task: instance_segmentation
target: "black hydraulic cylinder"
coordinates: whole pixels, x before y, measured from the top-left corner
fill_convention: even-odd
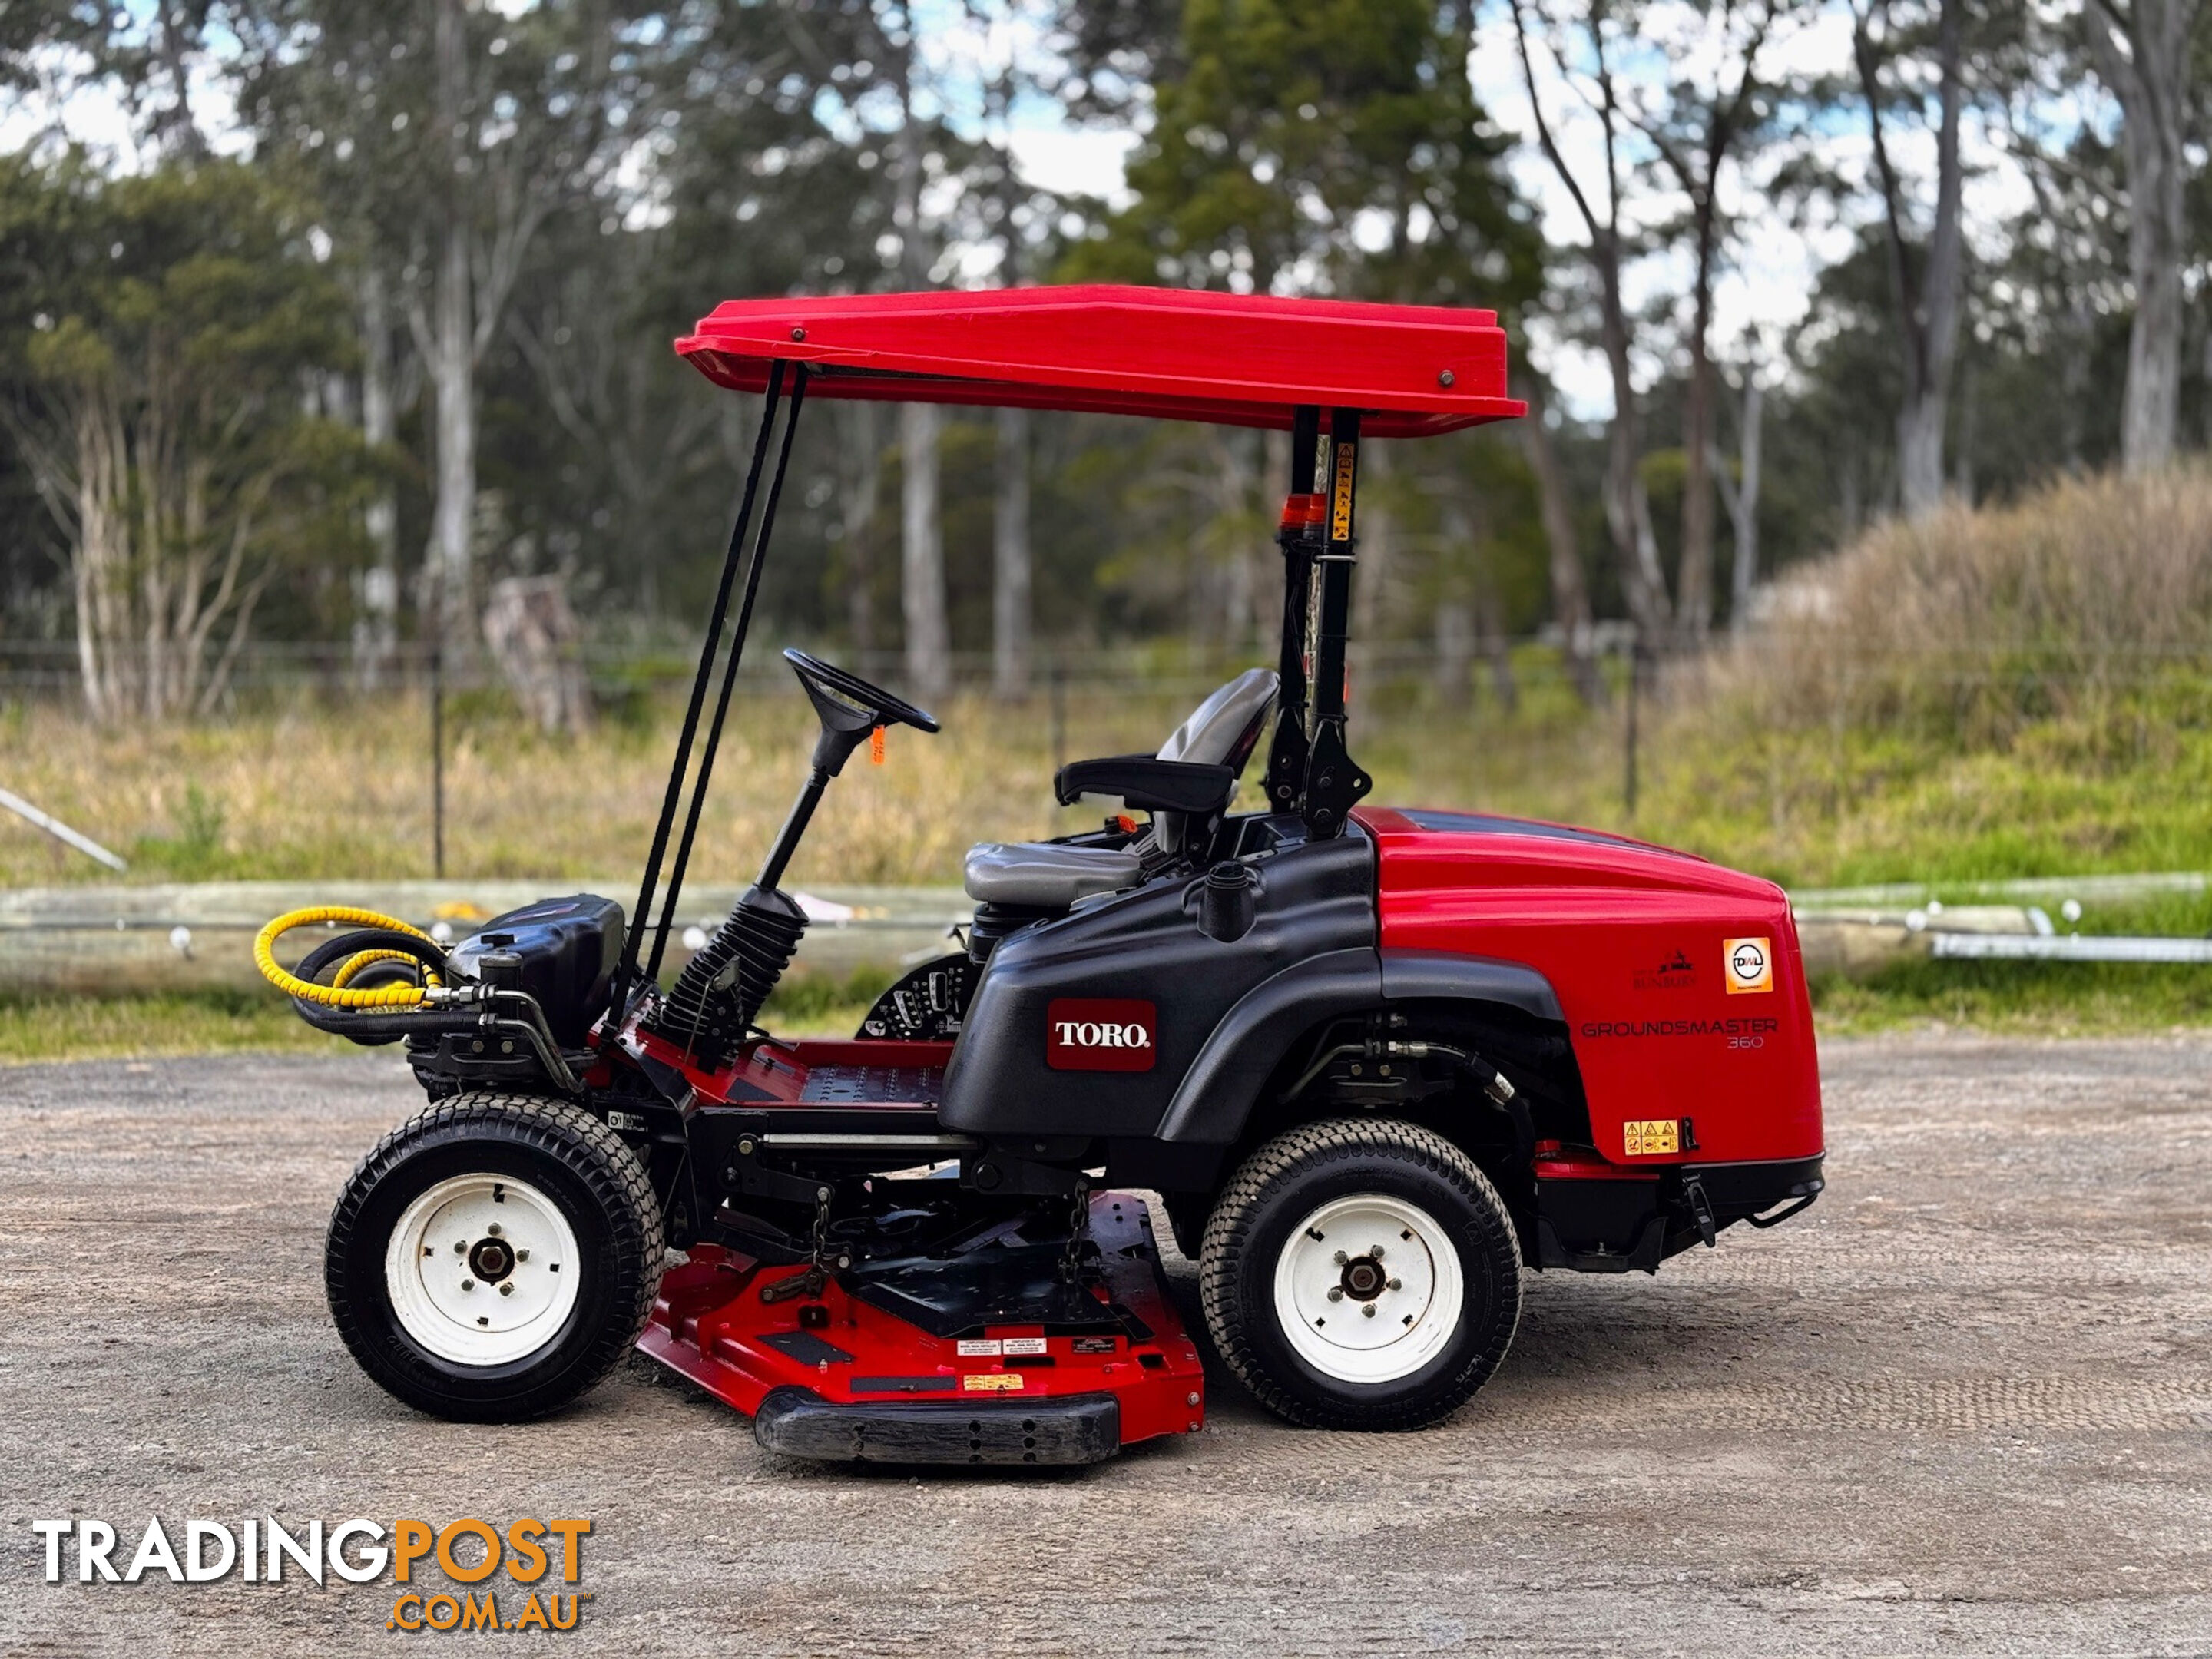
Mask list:
[[[1302,404],[1294,410],[1288,492],[1278,538],[1284,559],[1284,592],[1279,655],[1277,713],[1264,789],[1272,811],[1293,810],[1303,787],[1309,750],[1306,654],[1314,558],[1318,549],[1306,509],[1314,493],[1319,441],[1319,408]]]
[[[1341,833],[1349,810],[1371,788],[1371,780],[1352,762],[1346,747],[1346,659],[1356,544],[1354,514],[1360,427],[1360,411],[1339,408],[1332,411],[1324,546],[1317,556],[1320,575],[1311,691],[1311,742],[1302,794],[1302,810],[1310,836],[1326,840]]]

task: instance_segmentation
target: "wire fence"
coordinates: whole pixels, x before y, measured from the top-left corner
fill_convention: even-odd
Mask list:
[[[296,697],[340,699],[369,690],[425,693],[435,680],[447,696],[501,691],[508,684],[489,653],[480,650],[436,653],[411,641],[386,651],[363,652],[343,641],[258,641],[242,647],[225,673],[218,707],[227,710]],[[1255,662],[1273,665],[1273,645],[1243,649],[1173,639],[1109,647],[1036,644],[1018,684],[1026,696],[1122,694],[1137,685],[1164,696],[1203,692]],[[1364,689],[1431,694],[1449,699],[1510,679],[1516,694],[1568,681],[1557,634],[1499,638],[1455,651],[1418,641],[1352,646],[1349,672]],[[696,668],[696,644],[589,646],[575,659],[596,702],[678,696],[690,687]],[[83,702],[84,676],[77,646],[68,640],[0,640],[0,699],[62,705]],[[896,687],[911,682],[910,666],[902,651],[819,648],[821,653],[867,678]],[[755,641],[739,671],[738,684],[755,694],[796,690],[777,650]],[[951,683],[957,691],[988,692],[1000,686],[996,659],[988,652],[958,652],[950,657]],[[103,647],[103,659],[134,684],[149,655],[143,647]],[[1610,629],[1595,637],[1595,647],[1606,656],[1622,657],[1632,635],[1625,629]]]

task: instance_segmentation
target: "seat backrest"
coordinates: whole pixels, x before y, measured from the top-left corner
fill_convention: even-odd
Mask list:
[[[1251,753],[1279,687],[1279,677],[1273,671],[1254,667],[1215,690],[1169,737],[1156,753],[1158,759],[1203,764],[1228,764],[1240,772]]]
[[[1172,732],[1157,752],[1158,759],[1201,764],[1226,764],[1240,775],[1253,751],[1280,684],[1274,671],[1253,667],[1215,690]],[[1157,838],[1168,850],[1180,850],[1185,827],[1182,813],[1155,813]]]

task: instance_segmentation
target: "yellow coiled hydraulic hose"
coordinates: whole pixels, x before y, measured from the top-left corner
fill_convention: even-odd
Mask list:
[[[399,932],[434,945],[429,935],[403,921],[371,910],[343,906],[319,906],[294,910],[273,919],[256,936],[253,951],[255,963],[265,978],[289,996],[341,1009],[380,1009],[418,1006],[424,1001],[426,986],[401,984],[361,989],[349,988],[349,981],[373,963],[388,960],[416,960],[403,951],[374,948],[357,952],[341,965],[330,985],[316,984],[287,971],[276,962],[273,947],[276,939],[294,928],[323,922]],[[428,986],[440,983],[426,963],[423,975]]]

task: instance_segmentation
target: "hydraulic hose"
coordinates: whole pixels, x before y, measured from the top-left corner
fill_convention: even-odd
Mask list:
[[[270,921],[256,937],[253,951],[257,968],[275,987],[298,1000],[341,1009],[362,1010],[416,1007],[423,1003],[427,986],[440,983],[438,971],[444,964],[443,952],[426,933],[404,921],[371,910],[345,906],[320,906],[290,911]],[[293,928],[319,923],[337,923],[397,933],[421,941],[425,949],[419,957],[413,951],[396,949],[364,950],[354,954],[339,968],[331,985],[319,984],[285,970],[274,959],[275,940]],[[350,988],[347,981],[375,961],[415,958],[422,962],[426,985],[399,984],[366,988]]]

